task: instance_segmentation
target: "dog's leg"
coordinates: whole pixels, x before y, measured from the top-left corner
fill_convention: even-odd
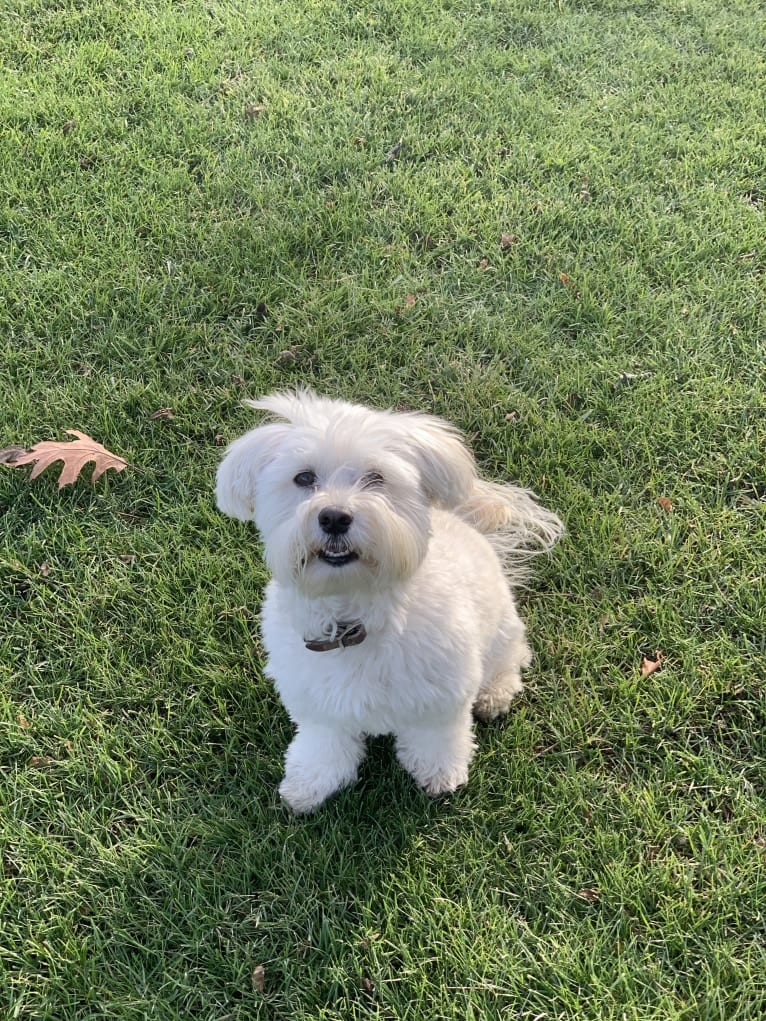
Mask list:
[[[511,702],[523,690],[522,670],[531,664],[532,654],[525,637],[525,628],[514,608],[506,620],[487,668],[485,681],[478,692],[473,708],[474,716],[481,721],[488,722],[508,712]]]
[[[523,689],[520,670],[517,666],[515,669],[499,673],[493,678],[490,686],[481,690],[477,696],[473,709],[474,717],[483,722],[488,722],[508,712],[512,701]]]
[[[358,766],[364,756],[364,743],[362,737],[329,727],[313,724],[301,724],[287,751],[285,759],[285,775],[279,789],[280,795],[289,807],[296,813],[307,813],[312,811],[335,792],[356,780]]]
[[[467,782],[469,765],[475,750],[470,708],[466,708],[459,717],[450,721],[438,723],[422,723],[398,729],[396,733],[397,757],[403,766],[426,792],[433,796],[452,792]]]

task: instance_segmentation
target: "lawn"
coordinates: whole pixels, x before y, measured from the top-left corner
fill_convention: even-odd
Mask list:
[[[751,0],[433,0],[154,0],[0,0],[0,447],[86,432],[129,461],[127,471],[57,489],[55,473],[0,466],[0,1016],[25,1021],[351,1021],[355,1019],[567,1021],[741,1021],[766,1017],[766,584],[766,119],[766,10]],[[451,799],[428,800],[398,767],[388,740],[374,740],[360,782],[307,819],[292,819],[275,794],[291,725],[263,674],[257,620],[265,573],[255,532],[215,511],[212,484],[223,446],[256,420],[242,398],[303,384],[376,405],[421,408],[446,416],[466,431],[487,476],[529,484],[566,520],[567,536],[520,598],[536,657],[526,692],[506,719],[482,728],[470,784]],[[641,663],[660,654],[662,668],[644,676]]]

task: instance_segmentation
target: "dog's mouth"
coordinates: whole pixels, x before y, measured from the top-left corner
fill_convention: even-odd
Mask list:
[[[328,548],[320,551],[317,555],[319,559],[333,567],[342,567],[354,561],[358,560],[358,554],[350,550],[342,550],[336,551]]]

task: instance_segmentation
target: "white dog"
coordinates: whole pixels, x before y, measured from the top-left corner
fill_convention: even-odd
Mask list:
[[[217,503],[222,511],[240,520],[253,520],[262,535],[271,574],[262,613],[262,635],[268,654],[267,669],[297,730],[286,756],[281,796],[295,812],[309,812],[356,777],[367,735],[394,734],[399,761],[431,796],[451,792],[466,782],[475,746],[471,715],[488,720],[504,712],[522,687],[521,671],[532,658],[510,589],[531,549],[550,549],[564,530],[557,516],[539,506],[529,491],[479,480],[473,457],[452,425],[428,415],[374,410],[304,391],[272,395],[249,404],[274,416],[230,445],[217,473]]]

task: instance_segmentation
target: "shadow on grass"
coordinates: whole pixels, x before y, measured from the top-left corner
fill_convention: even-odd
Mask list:
[[[393,945],[390,935],[411,925],[433,926],[427,883],[435,865],[421,849],[439,839],[439,820],[454,807],[426,798],[396,764],[390,741],[373,740],[357,785],[334,798],[312,816],[295,818],[280,804],[276,788],[281,774],[281,750],[289,740],[289,727],[280,710],[279,718],[239,723],[234,730],[212,732],[191,757],[176,760],[173,736],[167,732],[139,748],[130,775],[92,777],[87,789],[88,809],[83,808],[86,776],[68,777],[53,764],[41,777],[41,811],[30,810],[19,834],[30,857],[37,842],[36,881],[20,882],[17,894],[30,913],[24,923],[15,925],[15,949],[6,963],[15,975],[11,1004],[28,1004],[29,1016],[140,1018],[307,1017],[350,1002],[372,1003],[381,958],[392,969],[410,970],[419,948]]]

